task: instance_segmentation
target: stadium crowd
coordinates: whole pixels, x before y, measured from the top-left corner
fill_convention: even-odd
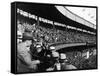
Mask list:
[[[96,68],[96,48],[90,48],[79,51],[74,51],[74,49],[70,52],[71,51],[64,53],[60,53],[56,51],[54,47],[49,47],[49,45],[59,43],[79,43],[83,42],[88,43],[95,43],[96,41],[96,37],[90,34],[84,33],[77,31],[69,29],[65,29],[63,30],[55,28],[57,26],[47,27],[50,26],[40,22],[39,25],[37,23],[31,24],[27,22],[25,22],[18,20],[17,23],[17,35],[18,53],[18,68],[17,68],[19,72],[27,72],[46,71],[63,70],[81,69]],[[28,67],[28,71],[27,68],[25,65],[23,66],[19,64],[21,64],[20,59],[24,61]],[[23,67],[24,69],[24,70],[20,68]],[[25,68],[25,66],[26,67],[26,71]],[[38,67],[38,71],[37,69]],[[37,65],[39,66],[36,66]],[[60,66],[61,65],[63,66]],[[56,66],[58,67],[55,67]]]
[[[62,29],[63,30],[59,29],[61,30],[55,28],[54,30],[53,27],[51,28],[46,27],[49,25],[45,25],[44,27],[43,23],[39,23],[41,24],[38,26],[35,24],[31,25],[33,24],[24,23],[20,23],[23,25],[21,26],[23,31],[24,29],[27,33],[27,30],[29,32],[33,31],[31,32],[35,32],[33,33],[34,35],[32,36],[37,38],[35,39],[38,39],[42,37],[43,35],[44,39],[44,40],[49,41],[46,43],[62,43],[60,42],[64,43],[62,42],[69,43],[84,42],[91,43],[95,43],[96,41],[96,37],[90,34],[85,33],[73,30],[69,29],[64,30]]]

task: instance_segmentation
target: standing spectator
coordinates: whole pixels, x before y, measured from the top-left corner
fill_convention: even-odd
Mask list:
[[[39,60],[33,60],[32,62],[31,54],[29,53],[30,49],[30,44],[31,46],[32,42],[31,40],[26,40],[26,41],[18,44],[17,48],[17,52],[18,58],[17,59],[18,63],[17,70],[20,72],[35,72],[37,68],[37,64],[41,63],[40,62]]]

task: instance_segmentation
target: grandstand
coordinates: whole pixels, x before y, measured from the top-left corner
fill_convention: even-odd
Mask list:
[[[29,4],[29,6],[26,2],[25,4],[19,3],[19,5],[17,7],[17,25],[21,25],[21,29],[23,32],[27,32],[31,33],[31,35],[34,40],[41,41],[41,37],[42,38],[44,43],[46,44],[48,48],[52,46],[56,48],[54,49],[59,52],[64,52],[67,56],[69,63],[74,65],[75,66],[79,69],[84,69],[97,68],[97,64],[96,57],[97,54],[94,55],[94,50],[97,50],[97,39],[96,41],[97,33],[97,29],[93,27],[88,26],[90,25],[93,26],[95,25],[89,22],[90,21],[85,20],[78,16],[74,14],[75,13],[70,11],[64,6],[55,5],[49,4]],[[95,62],[92,61],[96,60],[95,61]]]

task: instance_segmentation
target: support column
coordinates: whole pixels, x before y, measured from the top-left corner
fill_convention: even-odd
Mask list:
[[[37,16],[37,26],[39,26],[40,25],[39,20],[39,16]]]
[[[55,30],[55,25],[53,20],[53,30]]]

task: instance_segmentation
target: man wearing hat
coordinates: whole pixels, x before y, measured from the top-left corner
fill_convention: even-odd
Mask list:
[[[31,34],[27,32],[28,33],[24,33],[23,36],[23,37],[17,39],[23,40],[17,44],[17,71],[20,72],[36,72],[37,68],[37,64],[40,64],[40,61],[38,60],[33,59],[32,61],[32,57],[30,51],[30,47],[32,44],[32,34]],[[18,36],[20,33],[21,32],[18,32]]]
[[[66,59],[66,54],[62,53],[61,52],[60,57],[61,69],[62,70],[68,70],[77,69],[75,66],[69,63],[68,62],[67,57]]]
[[[59,58],[59,53],[56,51],[54,46],[51,46],[50,48],[51,52],[52,53],[46,56],[51,57],[52,64],[53,65],[45,70],[47,71],[60,70],[59,67],[59,62],[58,64]]]

